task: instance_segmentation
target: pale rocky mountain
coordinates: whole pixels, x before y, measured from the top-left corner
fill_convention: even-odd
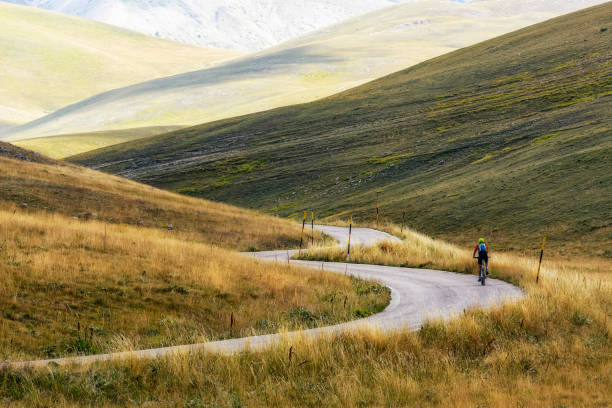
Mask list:
[[[32,6],[78,16],[126,28],[142,33],[166,39],[197,45],[246,51],[257,51],[340,21],[406,0],[204,0],[5,0],[14,3]]]

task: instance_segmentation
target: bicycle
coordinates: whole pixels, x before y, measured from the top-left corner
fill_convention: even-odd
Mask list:
[[[480,269],[479,274],[481,285],[485,286],[485,278],[486,280],[488,262],[485,262],[483,259],[483,261],[480,265]],[[477,256],[473,256],[474,259],[479,259],[479,257]]]

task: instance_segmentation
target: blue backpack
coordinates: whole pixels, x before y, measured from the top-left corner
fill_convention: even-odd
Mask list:
[[[487,253],[487,249],[485,244],[483,243],[478,245],[478,252],[481,254],[485,254]]]

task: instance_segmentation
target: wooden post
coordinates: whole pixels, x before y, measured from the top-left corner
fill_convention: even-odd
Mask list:
[[[539,279],[542,261],[543,255],[544,250],[546,241],[546,237],[544,235],[542,242],[541,251],[539,261],[538,269],[537,273],[536,282],[537,284],[539,281]]]
[[[405,226],[405,218],[406,212],[406,208],[405,206],[403,207],[402,216],[401,233],[403,233],[403,230]]]
[[[311,241],[313,247],[314,245],[314,211],[311,211],[311,235],[312,233]]]
[[[347,254],[347,263],[350,259],[350,246],[351,242],[352,224],[353,222],[352,215],[350,216],[349,233],[348,241]]]
[[[379,222],[379,192],[377,191],[376,209],[376,224],[378,228]]]
[[[301,256],[301,252],[302,250],[304,233],[307,211],[304,211],[303,217],[303,221],[301,234],[300,245],[298,255],[299,258]]]

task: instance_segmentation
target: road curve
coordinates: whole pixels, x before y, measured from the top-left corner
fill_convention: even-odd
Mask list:
[[[43,367],[49,365],[81,365],[100,361],[142,358],[155,358],[177,353],[202,352],[229,354],[247,350],[258,351],[285,338],[300,337],[313,337],[366,327],[374,327],[386,331],[393,331],[405,329],[412,330],[419,328],[427,318],[434,317],[448,318],[470,307],[487,307],[508,300],[516,300],[522,297],[523,293],[519,288],[499,280],[489,279],[484,287],[477,282],[476,276],[431,270],[370,265],[289,260],[297,251],[272,251],[260,252],[246,255],[267,261],[288,262],[295,264],[378,281],[391,289],[391,302],[384,311],[370,317],[332,326],[281,334],[272,334],[189,345],[177,346],[137,351],[43,360],[1,363],[0,367],[22,368],[31,367]],[[355,245],[368,246],[384,240],[395,241],[399,240],[386,233],[366,228],[354,228],[351,243]],[[347,227],[316,226],[316,228],[337,240],[343,246],[347,244],[348,234]]]

